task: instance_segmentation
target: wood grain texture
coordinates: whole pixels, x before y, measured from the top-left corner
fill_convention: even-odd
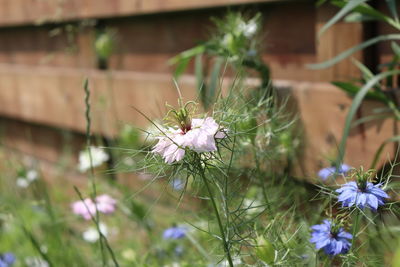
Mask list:
[[[258,3],[275,2],[282,0],[186,0],[111,0],[87,0],[85,1],[79,0],[0,0],[0,26],[10,26],[39,24],[91,18],[105,18],[123,16],[128,16],[175,11],[215,7]]]
[[[320,37],[316,34],[317,54],[317,62],[323,62],[333,58],[342,52],[356,45],[360,44],[363,40],[363,25],[360,23],[352,23],[338,22],[325,32]],[[360,72],[356,66],[352,63],[352,59],[363,61],[362,52],[358,52],[329,68],[315,71],[315,74],[319,76],[320,81],[327,81],[348,80],[359,76]],[[338,10],[337,8],[326,6],[317,9],[317,14],[316,33],[324,26],[329,19],[333,17]]]
[[[0,111],[2,115],[41,124],[74,130],[82,132],[85,128],[86,123],[84,115],[85,108],[83,100],[85,95],[82,87],[85,77],[89,78],[92,94],[91,98],[92,106],[93,126],[95,130],[108,136],[114,136],[117,130],[119,120],[144,126],[148,124],[145,118],[134,110],[132,106],[136,107],[152,118],[161,116],[165,110],[165,102],[172,104],[176,103],[178,95],[171,77],[167,75],[129,72],[106,72],[90,70],[80,70],[61,68],[49,68],[45,67],[37,68],[8,65],[0,65]],[[186,77],[181,80],[180,85],[182,92],[189,97],[193,99],[194,89],[193,91],[194,78]]]
[[[153,119],[164,117],[165,111],[165,103],[176,104],[177,94],[169,75],[165,74],[154,74],[118,71],[109,73],[98,71],[87,71],[48,69],[16,68],[0,66],[0,116],[84,133],[86,122],[84,116],[85,107],[83,102],[84,96],[82,88],[82,82],[85,76],[89,77],[92,91],[92,114],[94,131],[111,137],[116,135],[120,126],[124,123],[128,123],[143,128],[149,125],[145,118],[132,108],[133,105]],[[319,168],[328,164],[327,158],[334,156],[343,130],[344,121],[351,101],[344,93],[327,83],[288,81],[275,81],[277,88],[288,88],[288,93],[292,95],[294,106],[300,116],[304,127],[305,141],[304,159],[300,161],[303,165],[303,171],[308,175],[315,173]],[[365,133],[360,134],[359,128],[354,128],[349,136],[346,158],[346,162],[354,166],[369,165],[376,150],[383,141],[394,134],[394,125],[392,120],[365,123]],[[194,99],[194,79],[186,75],[180,82],[181,89],[186,100]],[[368,101],[361,110],[363,116],[370,114],[378,105]],[[53,152],[43,151],[47,158],[57,157]],[[393,152],[389,145],[385,153]]]
[[[130,71],[170,73],[173,71],[173,66],[169,66],[166,61],[179,53],[194,46],[200,42],[209,39],[212,35],[210,17],[222,17],[226,12],[206,10],[208,11],[195,11],[176,14],[170,14],[113,20],[105,21],[106,26],[116,30],[118,43],[114,54],[110,60],[110,69]],[[273,5],[265,5],[255,9],[263,15],[263,27],[264,32],[260,34],[261,49],[265,62],[270,65],[273,77],[279,79],[321,81],[315,72],[306,68],[306,64],[316,62],[315,27],[315,8],[313,3],[286,2]],[[189,65],[188,73],[193,74],[193,68]],[[287,27],[282,27],[283,21]]]

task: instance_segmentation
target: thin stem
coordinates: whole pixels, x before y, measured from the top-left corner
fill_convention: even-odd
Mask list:
[[[356,215],[355,222],[352,230],[352,234],[353,238],[352,239],[352,243],[351,245],[353,249],[353,253],[354,251],[354,244],[356,237],[357,232],[358,230],[361,217],[360,216],[360,212],[358,211],[357,210]]]
[[[95,204],[95,199],[97,195],[97,190],[94,172],[91,150],[91,118],[90,113],[91,109],[90,100],[90,92],[88,78],[84,82],[85,102],[86,111],[85,109],[86,127],[86,143],[89,157],[90,167],[90,179],[92,186],[92,199]],[[117,261],[114,253],[106,238],[101,231],[99,223],[100,220],[97,205],[95,205],[95,217],[91,215],[93,222],[95,223],[96,229],[99,235],[99,240],[103,266],[107,266],[107,263],[104,244],[105,245],[111,256],[113,262],[116,267],[120,266]],[[83,202],[83,199],[78,190],[77,192]]]
[[[266,190],[264,181],[261,175],[259,174],[261,173],[260,169],[260,165],[259,160],[257,156],[257,152],[255,147],[254,146],[253,153],[254,158],[256,165],[256,176],[258,177],[260,185],[262,189],[262,192],[267,209],[267,216],[271,218],[272,216],[272,212],[270,204],[268,198]]]
[[[221,218],[216,204],[214,196],[207,179],[205,176],[205,172],[203,168],[199,168],[201,169],[200,174],[202,178],[207,190],[214,210],[217,220],[218,225],[220,230],[222,240],[225,253],[227,257],[229,264],[230,267],[234,267],[232,259],[230,252],[228,243],[226,239],[224,228],[222,224]],[[198,159],[199,165],[200,167],[201,165],[200,159]]]

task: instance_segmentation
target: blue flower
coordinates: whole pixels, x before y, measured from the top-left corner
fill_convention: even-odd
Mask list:
[[[176,246],[174,250],[175,255],[179,257],[183,255],[184,251],[184,248],[181,246]]]
[[[170,181],[170,182],[171,187],[176,191],[180,191],[184,189],[185,185],[185,181],[179,178],[175,178]]]
[[[180,239],[185,237],[187,229],[184,227],[175,226],[170,228],[169,228],[164,231],[163,236],[164,239]]]
[[[389,197],[386,192],[381,189],[381,184],[377,184],[375,185],[369,182],[365,182],[365,186],[359,186],[356,182],[352,181],[345,184],[340,188],[335,191],[339,194],[338,201],[341,202],[343,207],[350,207],[354,205],[362,209],[366,206],[375,211],[376,211],[379,205],[384,205],[384,199]]]
[[[344,174],[344,175],[351,170],[351,167],[349,165],[345,164],[341,164],[337,171],[337,168],[333,166],[324,168],[322,169],[318,172],[318,176],[323,180],[325,181],[326,180],[330,177],[335,175]]]
[[[312,234],[312,238],[310,240],[311,243],[315,243],[316,249],[318,250],[323,248],[326,254],[332,256],[339,254],[344,254],[348,252],[351,246],[350,240],[353,238],[351,234],[344,231],[341,227],[335,230],[332,224],[329,220],[324,220],[322,224],[312,226],[311,229],[313,230]]]
[[[0,255],[0,267],[8,267],[13,265],[16,259],[14,254],[9,252]]]

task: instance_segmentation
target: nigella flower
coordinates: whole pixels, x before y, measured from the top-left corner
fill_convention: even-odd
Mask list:
[[[18,187],[22,188],[26,188],[32,183],[36,180],[38,179],[39,175],[37,171],[32,169],[33,170],[28,170],[26,173],[22,174],[17,178],[16,183]]]
[[[91,227],[84,231],[82,235],[84,240],[90,243],[95,243],[100,237],[98,230],[96,227]],[[99,229],[103,236],[104,235],[106,238],[108,234],[108,229],[106,225],[100,222],[99,225]]]
[[[8,267],[13,265],[16,259],[14,254],[9,252],[8,253],[0,254],[0,267]]]
[[[313,230],[312,235],[310,242],[315,244],[317,250],[323,249],[326,254],[332,256],[340,254],[344,254],[348,252],[351,246],[350,240],[353,238],[351,234],[344,231],[342,227],[336,227],[332,222],[328,220],[324,220],[322,224],[312,226],[311,229]]]
[[[97,207],[99,211],[105,214],[109,214],[114,212],[116,208],[116,205],[117,201],[113,198],[110,196],[106,194],[103,194],[96,197],[96,201]]]
[[[242,21],[238,26],[239,31],[243,33],[243,34],[246,38],[250,38],[257,32],[258,28],[258,26],[256,22],[252,20],[248,22],[247,23]]]
[[[158,141],[151,152],[161,155],[168,164],[182,160],[185,154],[185,148],[188,148],[198,153],[208,152],[212,152],[217,150],[215,139],[220,139],[225,137],[226,135],[212,117],[208,117],[204,119],[192,119],[189,123],[184,125],[179,129],[170,128],[162,130],[163,134],[162,136],[157,137]]]
[[[86,220],[90,220],[96,213],[96,206],[98,211],[105,214],[109,214],[114,212],[116,208],[115,206],[116,206],[117,201],[113,198],[108,195],[104,194],[97,197],[96,198],[94,203],[91,198],[87,198],[82,201],[77,201],[73,203],[72,203],[71,207],[73,211],[73,213],[81,216]]]
[[[341,174],[346,175],[351,169],[351,167],[349,165],[345,164],[341,164],[339,168],[338,169],[334,166],[328,167],[322,169],[318,172],[318,176],[323,180],[325,181],[326,180],[330,177],[334,176],[335,175],[339,175]]]
[[[187,228],[179,226],[176,226],[169,228],[164,231],[163,234],[163,238],[167,240],[168,239],[180,239],[185,237],[186,236]]]
[[[170,182],[171,187],[176,191],[180,191],[184,189],[185,185],[185,181],[179,178],[173,178]]]
[[[101,165],[105,162],[109,160],[109,156],[102,148],[98,147],[90,147],[90,156],[89,154],[89,150],[87,149],[79,153],[79,171],[81,172],[85,172],[90,169],[91,163],[93,167],[97,167]]]
[[[362,209],[365,207],[369,207],[371,209],[376,211],[379,205],[384,205],[384,199],[389,197],[385,191],[380,188],[382,184],[374,184],[370,182],[358,183],[354,181],[345,184],[340,188],[335,191],[339,194],[338,201],[341,202],[343,207],[350,207],[354,205]]]

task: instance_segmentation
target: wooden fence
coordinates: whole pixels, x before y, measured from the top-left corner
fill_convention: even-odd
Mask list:
[[[66,141],[61,130],[72,131],[77,143],[73,146],[76,153],[82,144],[85,125],[82,83],[85,77],[89,78],[93,93],[94,127],[95,131],[109,137],[115,137],[122,122],[145,126],[145,120],[131,108],[132,104],[154,118],[161,115],[160,108],[166,102],[175,103],[177,95],[171,78],[172,67],[165,62],[173,56],[207,38],[210,25],[209,17],[223,15],[227,7],[247,11],[258,11],[262,13],[264,34],[263,57],[270,66],[274,82],[278,88],[289,88],[300,110],[305,132],[304,171],[307,175],[315,175],[315,171],[326,164],[325,157],[336,151],[337,142],[341,137],[344,120],[351,101],[348,97],[329,83],[334,80],[347,80],[359,76],[359,71],[348,59],[328,69],[315,71],[306,68],[306,64],[323,61],[364,40],[373,27],[377,32],[387,32],[387,28],[379,24],[338,23],[319,38],[317,34],[322,25],[334,14],[335,9],[327,7],[316,8],[314,1],[244,0],[83,0],[0,0],[0,113],[3,132],[2,142],[5,146],[32,155],[49,163],[58,161],[62,150],[61,143]],[[374,152],[382,141],[393,134],[393,122],[385,121],[378,124],[370,123],[361,128],[355,128],[350,136],[346,161],[353,166],[369,165]],[[109,62],[109,71],[98,70],[94,46],[95,33],[99,26],[113,28],[117,34],[117,47]],[[379,45],[373,54],[356,53],[353,58],[366,62],[379,62],[386,58],[389,51],[387,45]],[[187,99],[194,96],[194,80],[189,71],[179,82]],[[359,114],[366,115],[374,102],[363,106]]]

